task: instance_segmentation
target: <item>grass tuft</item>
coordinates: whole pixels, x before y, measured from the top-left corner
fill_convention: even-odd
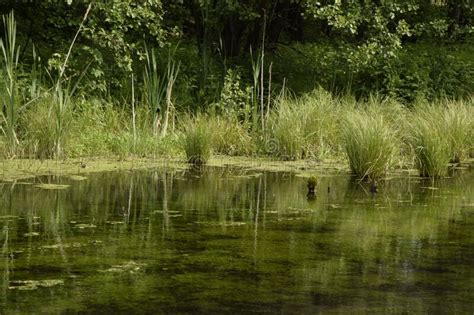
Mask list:
[[[223,116],[209,116],[207,121],[209,130],[212,130],[212,144],[214,152],[219,154],[232,156],[241,155],[253,155],[256,150],[256,145],[249,131],[249,127],[239,121],[236,114],[227,114]]]
[[[323,90],[319,89],[300,98],[288,98],[280,99],[277,108],[271,118],[271,128],[270,137],[275,141],[276,145],[266,152],[284,159],[291,160],[310,157],[321,158],[338,151],[337,139],[338,135],[337,124],[340,108],[329,93]]]
[[[349,111],[342,123],[342,141],[349,163],[352,173],[361,179],[375,179],[384,176],[394,161],[394,158],[398,148],[397,144],[398,142],[397,131],[393,129],[384,117],[367,111],[357,110],[359,111]]]
[[[208,116],[198,115],[193,118],[189,117],[183,121],[184,139],[184,149],[186,156],[188,162],[194,164],[206,164],[212,153],[212,131],[208,125]]]
[[[415,156],[416,167],[420,170],[420,175],[434,178],[439,177],[446,176],[448,172],[448,164],[452,156],[452,144],[450,138],[449,132],[445,129],[446,125],[445,114],[444,110],[439,106],[427,105],[423,104],[416,107],[410,121],[409,139]]]

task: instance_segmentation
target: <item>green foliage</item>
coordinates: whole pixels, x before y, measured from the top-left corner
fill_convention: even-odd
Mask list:
[[[192,1],[146,0],[138,4],[132,0],[94,1],[47,1],[1,4],[2,14],[15,9],[18,26],[11,14],[4,17],[4,35],[0,37],[1,150],[11,157],[31,154],[41,158],[98,155],[138,156],[179,155],[184,150],[190,163],[206,162],[213,149],[216,153],[230,155],[253,155],[257,152],[288,159],[337,157],[345,149],[353,171],[361,177],[380,177],[395,159],[406,161],[415,158],[423,175],[444,176],[447,162],[462,161],[474,153],[472,100],[468,100],[473,90],[472,32],[473,10],[466,0],[440,3],[397,0],[388,2],[322,1]],[[422,99],[434,104],[445,98],[453,100],[424,109],[415,104]],[[205,114],[184,119],[176,131],[175,124],[185,112]],[[282,97],[276,99],[272,85],[282,89]],[[411,113],[399,103],[415,106]],[[284,97],[288,90],[295,94],[294,98]],[[184,145],[178,141],[181,130]]]
[[[217,113],[226,115],[237,116],[242,120],[249,123],[250,111],[250,87],[244,88],[241,87],[241,77],[238,71],[229,69],[224,79],[224,85],[221,92],[219,102],[215,103],[214,107]]]
[[[404,49],[398,52],[396,57],[383,59],[354,70],[340,48],[324,43],[307,43],[279,47],[276,54],[271,59],[274,65],[274,81],[281,82],[286,79],[289,88],[298,93],[312,91],[316,86],[320,86],[336,94],[352,93],[359,98],[364,98],[378,92],[409,104],[422,97],[432,101],[445,97],[460,99],[469,97],[474,89],[474,64],[471,57],[474,52],[471,45],[454,45],[414,44],[406,45]]]

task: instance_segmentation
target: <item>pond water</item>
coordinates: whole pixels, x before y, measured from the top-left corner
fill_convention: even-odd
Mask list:
[[[118,313],[238,313],[257,312],[280,313],[357,312],[392,313],[471,313],[474,309],[474,172],[469,169],[457,172],[453,177],[432,182],[415,177],[394,178],[379,184],[378,193],[372,195],[368,186],[356,182],[347,175],[320,176],[316,196],[306,196],[306,179],[286,172],[254,172],[236,168],[209,168],[200,170],[178,171],[157,170],[92,174],[85,177],[42,177],[27,181],[0,184],[0,308],[5,313],[113,312]]]

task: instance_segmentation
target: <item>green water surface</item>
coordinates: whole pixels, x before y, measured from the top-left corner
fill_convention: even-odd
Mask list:
[[[474,310],[474,173],[471,169],[458,171],[451,177],[433,182],[415,177],[394,178],[379,184],[378,194],[371,194],[368,186],[357,182],[348,176],[320,176],[316,196],[306,196],[306,179],[287,173],[256,173],[234,168],[205,168],[201,170],[179,171],[154,170],[150,171],[104,173],[72,178],[41,177],[28,181],[0,184],[0,313],[254,313],[430,313],[471,314]],[[58,187],[36,185],[48,183],[66,185]]]

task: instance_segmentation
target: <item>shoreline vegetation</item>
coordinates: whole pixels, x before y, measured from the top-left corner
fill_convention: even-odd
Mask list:
[[[4,158],[2,165],[9,165],[9,159],[24,165],[32,164],[31,169],[58,168],[71,169],[71,163],[80,165],[79,161],[96,160],[115,161],[118,166],[143,168],[142,161],[148,161],[151,168],[157,163],[169,163],[214,164],[212,156],[227,156],[231,159],[281,161],[283,166],[292,164],[326,165],[325,161],[337,161],[338,167],[348,169],[360,179],[377,180],[398,169],[418,169],[421,176],[434,178],[447,176],[450,164],[471,161],[474,156],[474,100],[458,101],[421,102],[408,107],[390,98],[371,97],[366,101],[357,101],[351,98],[338,98],[323,90],[319,89],[299,97],[279,96],[272,107],[264,117],[265,129],[261,128],[259,118],[242,116],[240,112],[190,114],[186,113],[174,113],[166,135],[156,132],[156,123],[150,117],[148,108],[144,106],[138,107],[133,111],[96,100],[87,100],[80,98],[71,98],[69,108],[57,118],[50,116],[57,100],[48,95],[22,112],[15,126],[13,142],[8,141],[8,137],[0,137],[0,153]],[[104,170],[113,170],[107,165]]]
[[[0,161],[0,183],[16,183],[44,176],[77,178],[81,180],[87,178],[87,174],[121,171],[138,171],[158,169],[169,171],[193,171],[199,174],[201,167],[189,163],[183,158],[142,158],[130,157],[124,160],[108,157],[89,157],[87,158],[74,158],[63,160],[13,159],[8,160],[4,159]],[[209,159],[206,166],[211,167],[229,167],[238,168],[252,172],[290,172],[300,177],[308,178],[340,175],[358,177],[351,173],[350,167],[344,159],[326,159],[318,161],[312,160],[283,161],[279,159],[264,157],[222,156],[216,155]],[[389,170],[383,177],[377,179],[382,181],[400,177],[406,177],[421,178],[417,169],[406,166],[398,166]],[[474,158],[470,158],[460,163],[448,164],[448,170],[452,171],[468,169],[474,165]],[[450,173],[445,177],[449,177],[455,173]]]
[[[37,174],[52,172],[80,172],[82,166],[89,167],[82,160],[91,160],[92,169],[141,168],[146,164],[188,162],[196,166],[216,163],[214,156],[228,156],[230,161],[249,159],[254,162],[271,160],[282,161],[282,165],[310,165],[316,169],[327,166],[326,161],[337,161],[338,168],[347,169],[359,179],[375,181],[398,169],[417,169],[420,176],[434,178],[448,176],[449,165],[471,161],[474,156],[474,98],[470,95],[457,98],[444,96],[428,100],[421,94],[408,103],[397,97],[373,93],[357,97],[350,93],[332,93],[320,87],[306,93],[295,94],[285,86],[272,82],[272,63],[266,65],[263,41],[258,56],[251,55],[251,79],[243,80],[239,67],[226,69],[222,86],[213,101],[197,102],[191,109],[179,105],[183,72],[183,66],[171,50],[166,59],[146,47],[143,57],[146,61],[142,69],[132,69],[124,79],[129,82],[120,88],[120,97],[102,94],[89,94],[83,85],[88,66],[80,73],[68,67],[73,61],[76,42],[86,27],[88,15],[91,9],[89,4],[64,57],[60,58],[43,73],[33,48],[31,66],[21,63],[14,12],[3,16],[4,35],[0,42],[0,95],[2,106],[0,121],[0,155],[3,167],[3,179],[15,178],[14,173],[22,164],[28,171],[37,170]]]

